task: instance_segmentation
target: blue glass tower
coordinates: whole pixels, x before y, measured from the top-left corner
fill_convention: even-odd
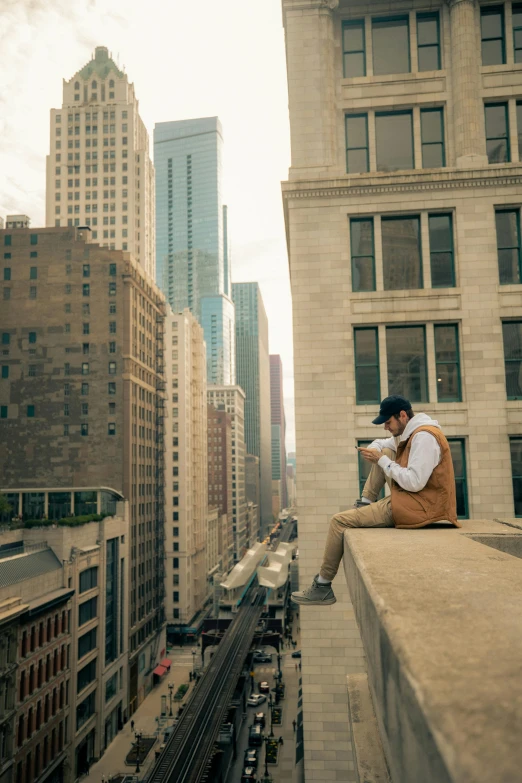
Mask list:
[[[154,130],[154,160],[156,173],[156,275],[158,284],[164,292],[174,312],[179,312],[188,307],[202,325],[207,347],[207,383],[231,385],[235,384],[235,329],[234,306],[231,297],[231,277],[227,222],[227,209],[222,202],[222,129],[218,117],[157,123]]]

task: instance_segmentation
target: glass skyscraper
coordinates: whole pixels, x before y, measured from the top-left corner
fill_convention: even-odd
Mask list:
[[[182,312],[184,308],[189,308],[203,327],[207,350],[207,371],[208,383],[230,385],[235,383],[235,329],[234,306],[231,297],[231,276],[227,224],[227,209],[222,202],[222,154],[223,142],[221,125],[217,117],[157,123],[154,130],[154,160],[156,171],[156,271],[158,285],[162,288],[174,312]]]

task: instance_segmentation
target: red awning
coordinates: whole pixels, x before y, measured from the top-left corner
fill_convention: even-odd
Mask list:
[[[167,670],[164,666],[160,665],[159,665],[153,670],[153,674],[157,675],[158,676],[163,676],[167,671]]]
[[[165,658],[161,661],[160,666],[162,666],[168,670],[171,666],[171,660],[167,659],[169,658]]]

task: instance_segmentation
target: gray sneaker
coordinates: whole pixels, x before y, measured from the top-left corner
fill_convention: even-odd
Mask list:
[[[353,505],[353,508],[356,509],[361,508],[370,504],[366,501],[363,501],[362,498],[358,498]]]
[[[336,599],[331,584],[320,584],[317,580],[318,575],[314,578],[311,586],[302,591],[294,592],[290,595],[293,603],[301,605],[330,605],[336,603]]]

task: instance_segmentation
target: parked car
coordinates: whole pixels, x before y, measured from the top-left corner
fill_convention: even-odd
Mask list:
[[[245,750],[244,759],[244,763],[245,767],[252,767],[257,768],[259,760],[259,751],[255,748],[250,748]]]
[[[250,706],[256,707],[260,704],[266,701],[266,696],[262,694],[252,694],[247,700],[247,705]]]
[[[266,720],[266,716],[264,712],[259,712],[255,714],[254,719],[254,724],[258,724],[263,727],[265,726]]]
[[[261,682],[259,686],[260,693],[269,693],[270,691],[270,687],[268,683],[269,682]]]
[[[241,779],[241,783],[252,783],[252,781],[255,781],[255,772],[256,772],[254,767],[249,766],[244,768],[243,773]]]
[[[296,651],[291,654],[292,659],[293,658],[301,658],[301,651]]]
[[[249,734],[249,738],[248,743],[250,747],[257,746],[261,746],[263,742],[263,738],[261,726],[259,724],[255,724],[250,727]]]
[[[272,661],[272,655],[267,653],[259,652],[255,652],[253,658],[253,662],[256,663],[271,663]]]

